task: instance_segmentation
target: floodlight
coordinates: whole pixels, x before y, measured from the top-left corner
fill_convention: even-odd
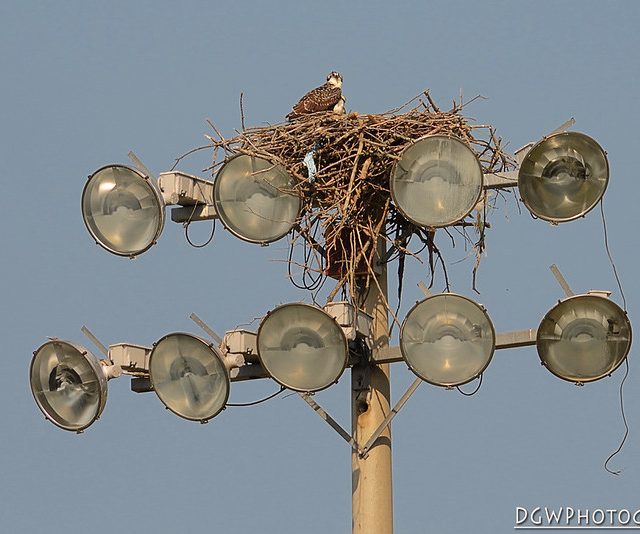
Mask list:
[[[583,216],[592,209],[603,196],[609,180],[609,169],[606,153],[596,141],[585,134],[574,132],[561,132],[548,137],[534,145],[524,158],[521,164],[518,177],[518,187],[524,204],[537,217],[555,223],[570,221]]]
[[[607,298],[596,293],[590,293],[570,297],[560,302],[545,315],[538,329],[536,344],[539,357],[547,369],[558,377],[572,382],[581,383],[595,381],[609,375],[622,363],[629,353],[632,335],[631,324],[625,312],[616,304]]]
[[[81,432],[99,418],[105,406],[107,398],[107,377],[99,360],[85,348],[72,342],[51,339],[35,351],[30,368],[30,387],[36,403],[47,419],[60,428],[71,431]]]
[[[417,303],[407,314],[400,331],[400,346],[403,357],[412,371],[419,377],[428,382],[438,386],[451,387],[467,383],[480,375],[489,364],[495,349],[495,331],[491,320],[486,312],[480,305],[465,297],[449,293],[434,295]]]
[[[180,417],[191,420],[205,422],[214,417],[225,407],[229,395],[230,385],[229,374],[222,356],[218,350],[198,337],[185,333],[171,333],[160,339],[154,346],[149,357],[149,372],[151,382],[156,393],[165,406]]]
[[[263,367],[270,376],[283,386],[293,390],[305,392],[321,390],[336,382],[346,367],[348,359],[347,341],[342,330],[335,320],[321,309],[310,305],[294,303],[280,306],[269,313],[260,325],[257,339],[258,355]]]
[[[408,220],[421,227],[444,227],[455,223],[463,219],[473,210],[479,199],[483,189],[483,173],[477,157],[467,144],[456,138],[440,135],[434,135],[421,138],[404,149],[391,174],[390,185],[391,194],[396,207]]]
[[[296,181],[281,166],[260,158],[246,155],[238,155],[228,160],[217,174],[214,184],[214,200],[217,213],[225,228],[241,239],[255,243],[268,243],[280,239],[290,231],[296,220],[301,207],[301,201],[298,195],[291,193]]]
[[[150,179],[134,169],[121,165],[109,165],[98,170],[90,176],[84,188],[81,201],[83,218],[88,230],[98,244],[113,254],[132,257],[136,256],[149,249],[157,240],[164,226],[164,202],[160,193]]]

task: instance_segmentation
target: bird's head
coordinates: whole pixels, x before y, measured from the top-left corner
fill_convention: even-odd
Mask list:
[[[327,83],[334,86],[341,88],[342,86],[342,76],[339,72],[333,71],[327,76]]]

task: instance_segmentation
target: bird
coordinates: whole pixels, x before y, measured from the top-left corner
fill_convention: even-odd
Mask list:
[[[326,78],[326,83],[308,92],[293,106],[292,111],[285,117],[290,120],[301,116],[323,111],[332,111],[339,114],[344,113],[344,104],[346,100],[342,94],[342,77],[340,73],[333,71]]]

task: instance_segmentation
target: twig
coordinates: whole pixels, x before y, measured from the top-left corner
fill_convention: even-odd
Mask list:
[[[243,132],[245,129],[245,118],[243,104],[243,92],[241,92],[240,95],[240,103],[241,121],[241,125]]]
[[[413,252],[407,247],[412,236],[416,236],[428,251],[428,262],[432,283],[438,262],[442,267],[447,289],[450,285],[443,254],[435,244],[433,231],[413,225],[391,203],[389,184],[391,170],[409,144],[426,135],[442,134],[456,137],[467,143],[477,156],[484,172],[501,172],[510,168],[512,161],[502,148],[500,139],[489,125],[472,125],[460,113],[461,109],[481,96],[454,105],[454,110],[442,112],[428,92],[424,91],[401,106],[382,114],[342,115],[324,112],[301,117],[293,122],[246,128],[243,97],[240,93],[241,130],[227,140],[211,121],[207,121],[215,135],[208,137],[213,154],[213,163],[208,170],[215,171],[223,162],[218,162],[218,149],[227,157],[243,154],[268,160],[274,165],[281,165],[292,178],[291,188],[282,191],[299,195],[301,199],[301,211],[293,231],[292,248],[298,238],[305,244],[301,260],[289,258],[290,267],[302,268],[303,280],[299,287],[315,291],[324,283],[325,277],[306,279],[307,275],[332,273],[337,283],[329,293],[328,302],[342,291],[358,305],[360,293],[374,284],[377,243],[382,239],[389,241],[394,249],[390,254],[417,257],[423,249]],[[477,219],[460,222],[465,250],[473,249],[473,288],[478,265],[485,247],[486,213],[486,201],[484,197],[479,205]],[[309,183],[305,159],[312,150],[316,171],[313,183]],[[471,239],[465,228],[477,231],[477,238]],[[454,248],[459,236],[449,233]],[[396,322],[394,310],[385,302],[386,307]]]

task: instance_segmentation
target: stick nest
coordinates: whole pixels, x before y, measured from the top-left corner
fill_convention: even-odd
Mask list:
[[[407,145],[425,135],[442,134],[456,137],[467,143],[476,154],[485,173],[499,172],[512,168],[512,161],[502,149],[500,140],[491,126],[473,126],[461,113],[463,105],[454,105],[450,111],[441,111],[430,98],[427,91],[405,105],[382,114],[355,114],[338,115],[326,112],[304,116],[290,123],[244,128],[244,114],[241,107],[243,128],[234,138],[225,139],[211,122],[215,135],[207,136],[214,152],[211,171],[215,173],[228,157],[241,154],[263,158],[283,166],[295,181],[294,191],[302,198],[301,214],[290,239],[289,274],[296,286],[312,290],[318,289],[328,276],[338,281],[326,300],[333,300],[340,291],[358,306],[371,283],[379,283],[374,275],[382,263],[398,256],[400,293],[406,255],[415,256],[426,249],[432,284],[435,267],[439,261],[444,272],[447,290],[449,285],[444,261],[434,241],[435,230],[416,226],[406,219],[393,205],[389,188],[389,178],[394,165]],[[473,286],[475,290],[475,274],[483,250],[487,199],[486,191],[471,215],[456,225],[467,245],[471,245],[476,258],[473,274]],[[312,149],[316,172],[311,180],[304,160]],[[298,281],[293,275],[294,268],[298,269]],[[471,239],[468,230],[475,231],[475,238]],[[418,244],[417,249],[409,244],[412,240]]]

